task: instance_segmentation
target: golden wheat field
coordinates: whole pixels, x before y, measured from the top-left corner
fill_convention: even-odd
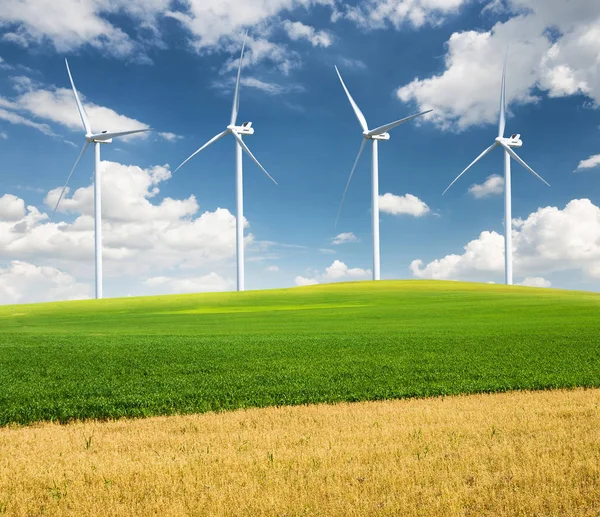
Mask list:
[[[600,389],[568,391],[518,392],[453,397],[241,410],[235,412],[61,425],[47,424],[0,428],[0,513],[11,516],[190,515],[333,515],[556,515],[569,516],[600,515]]]

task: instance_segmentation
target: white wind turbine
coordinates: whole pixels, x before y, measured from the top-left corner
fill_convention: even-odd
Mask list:
[[[242,157],[242,148],[262,171],[276,184],[278,184],[273,178],[258,161],[247,146],[242,139],[242,135],[250,135],[254,134],[254,130],[251,126],[253,122],[245,122],[240,126],[236,125],[237,117],[239,109],[239,88],[242,63],[247,33],[242,46],[239,63],[231,116],[230,123],[225,130],[212,138],[196,151],[177,167],[174,172],[176,172],[186,163],[203,150],[218,140],[229,134],[233,135],[235,139],[236,151],[236,243],[237,265],[237,291],[244,291],[245,278],[244,277],[244,247],[243,208],[243,180]]]
[[[505,230],[505,281],[507,285],[513,285],[512,244],[511,186],[511,174],[510,159],[513,158],[526,169],[548,186],[551,186],[528,165],[513,151],[512,147],[522,147],[522,142],[520,138],[520,134],[512,134],[510,138],[504,138],[506,108],[505,103],[505,87],[506,71],[508,52],[505,57],[501,86],[500,107],[498,136],[495,139],[494,143],[485,150],[465,169],[456,177],[443,193],[444,195],[452,185],[469,169],[482,158],[496,147],[501,146],[504,150],[505,216],[504,224]]]
[[[354,172],[368,140],[372,140],[372,226],[373,248],[373,280],[380,280],[380,254],[379,231],[379,208],[378,167],[378,140],[389,140],[390,136],[387,132],[395,127],[419,116],[423,115],[432,111],[431,109],[407,117],[390,123],[371,130],[369,130],[365,117],[356,103],[350,94],[342,78],[337,66],[335,66],[336,71],[342,85],[359,122],[363,130],[363,140],[346,185],[336,220],[336,227],[342,208],[345,197]]]
[[[141,132],[149,131],[151,128],[116,132],[104,131],[100,133],[93,133],[87,114],[80,100],[72,78],[67,59],[65,59],[66,66],[69,77],[78,109],[85,132],[85,143],[66,181],[52,214],[53,218],[69,182],[72,175],[88,147],[90,143],[94,143],[95,157],[94,182],[94,218],[95,240],[95,296],[97,299],[102,298],[102,237],[101,214],[101,180],[100,157],[100,144],[106,144],[111,143],[113,138],[121,137]]]

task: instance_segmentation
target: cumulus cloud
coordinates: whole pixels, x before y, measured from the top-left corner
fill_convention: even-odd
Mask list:
[[[334,6],[336,0],[247,0],[241,4],[238,0],[189,0],[183,3],[172,0],[114,0],[110,2],[99,2],[95,0],[3,0],[0,4],[0,38],[25,47],[50,45],[63,54],[86,46],[94,48],[109,56],[146,63],[151,62],[147,52],[150,47],[164,47],[159,23],[166,18],[176,19],[188,33],[191,48],[201,53],[220,52],[239,52],[243,31],[252,27],[252,34],[249,38],[247,64],[254,64],[267,60],[286,73],[300,64],[300,56],[282,43],[270,41],[272,35],[295,9],[309,9],[316,5]],[[292,38],[305,38],[314,45],[328,46],[332,36],[327,31],[318,31],[311,27],[301,24],[290,27],[288,31]],[[127,32],[114,22],[121,17],[127,26]]]
[[[49,136],[58,137],[49,123],[54,123],[84,135],[81,121],[71,88],[61,88],[51,85],[44,85],[25,76],[12,77],[13,85],[18,94],[12,98],[0,97],[0,118],[12,124],[24,125],[35,129]],[[82,92],[78,90],[79,94],[89,118],[92,130],[98,132],[105,130],[112,131],[140,129],[149,129],[148,124],[118,113],[112,109],[98,105],[87,100]],[[123,140],[147,139],[149,133],[144,132],[124,137]],[[180,137],[172,133],[159,133],[159,136],[171,141]],[[78,147],[66,139],[65,142]],[[65,77],[68,85],[68,79],[65,72]]]
[[[576,170],[576,171],[598,167],[600,164],[600,154],[596,154],[598,155],[593,155],[586,159],[580,161]]]
[[[304,286],[320,284],[318,280],[313,278],[308,278],[301,276],[297,276],[295,279],[295,285],[298,286]]]
[[[50,88],[46,89],[36,89],[25,92],[16,99],[13,104],[17,109],[25,111],[32,115],[64,126],[72,130],[83,131],[80,118],[72,90],[65,88]],[[120,114],[109,108],[86,101],[84,96],[80,93],[93,131],[111,130],[115,131],[119,130],[147,129],[150,125]],[[145,139],[149,133],[140,133],[123,138],[127,139]]]
[[[317,31],[314,27],[306,25],[300,22],[293,22],[289,20],[284,20],[283,25],[284,29],[287,33],[289,38],[293,40],[299,40],[304,39],[310,42],[314,46],[329,47],[333,41],[333,37],[331,33],[327,31]]]
[[[269,62],[286,74],[301,64],[300,54],[291,50],[284,44],[273,42],[268,39],[275,28],[281,24],[281,17],[298,8],[308,9],[316,5],[333,5],[335,0],[271,0],[267,2],[260,0],[248,0],[242,4],[235,0],[191,0],[179,4],[167,14],[178,21],[192,34],[191,45],[196,51],[204,53],[225,50],[238,54],[244,30],[251,27],[252,31],[247,40],[248,52],[244,61],[251,66],[264,61]],[[232,58],[226,66],[226,71],[237,66],[236,58]],[[325,42],[324,36],[316,30],[311,38]],[[301,30],[296,25],[291,33],[300,37]]]
[[[404,102],[415,102],[419,107],[435,109],[429,118],[442,128],[461,130],[479,124],[497,122],[498,105],[503,57],[509,42],[510,47],[507,77],[507,105],[511,106],[539,101],[539,91],[546,92],[551,97],[562,97],[577,94],[585,95],[597,105],[600,101],[600,70],[597,65],[598,45],[598,32],[600,28],[600,3],[581,0],[566,2],[562,0],[506,0],[505,5],[509,18],[497,23],[488,31],[471,30],[453,33],[447,43],[444,72],[428,78],[417,78],[397,90],[398,97]]]
[[[11,194],[4,194],[0,199],[0,220],[11,221],[17,221],[25,217],[25,205],[24,200],[17,197]]]
[[[83,46],[89,46],[116,57],[128,57],[143,54],[142,45],[110,21],[111,15],[118,14],[126,15],[133,21],[136,28],[157,33],[156,20],[158,15],[165,10],[172,0],[114,0],[110,2],[97,2],[93,0],[63,0],[56,2],[49,0],[4,0],[0,5],[0,27],[3,39],[25,47],[50,44],[61,53],[71,51]]]
[[[354,242],[358,242],[360,240],[351,232],[344,232],[346,233],[341,233],[332,239],[332,243],[333,245],[337,245]]]
[[[588,199],[576,199],[569,202],[563,209],[548,206],[537,210],[524,219],[513,219],[513,250],[514,272],[520,275],[532,277],[562,271],[579,271],[591,278],[600,278],[600,209]],[[504,269],[504,237],[493,231],[483,231],[480,236],[466,245],[462,254],[451,254],[426,264],[420,259],[414,260],[410,265],[410,269],[415,277],[421,278],[487,281],[491,278],[499,278]]]
[[[162,278],[174,278],[169,285],[164,281],[164,290],[172,285],[186,289],[206,285],[221,289],[229,285],[210,276],[213,272],[222,279],[228,278],[235,253],[235,217],[225,208],[201,212],[194,195],[184,199],[160,198],[160,185],[172,175],[167,165],[144,168],[102,160],[103,187],[103,251],[105,280],[118,279],[136,286],[142,278],[153,279],[154,287],[159,287]],[[0,218],[0,262],[17,259],[41,266],[52,266],[78,279],[91,280],[93,273],[94,241],[93,210],[93,186],[87,185],[68,192],[61,203],[58,213],[75,214],[67,221],[49,221],[47,215],[34,206],[25,206],[24,200],[10,195],[1,197],[0,205],[5,216]],[[54,206],[60,191],[58,187],[47,193],[45,200],[47,206]],[[251,244],[254,239],[253,234],[246,234],[245,245]]]
[[[409,267],[415,277],[433,279],[478,280],[484,279],[495,273],[503,271],[504,265],[504,237],[495,232],[484,231],[480,234],[479,238],[468,243],[465,247],[462,255],[454,254],[448,255],[440,259],[436,259],[426,265],[419,259],[413,260]]]
[[[502,194],[504,191],[504,177],[495,174],[490,176],[481,184],[473,184],[469,189],[469,193],[478,199],[490,196]]]
[[[534,287],[540,287],[547,288],[551,287],[552,283],[542,277],[527,277],[521,282],[517,283],[517,285],[527,286]]]
[[[330,266],[326,268],[323,279],[330,280],[336,280],[348,278],[364,278],[370,275],[372,271],[359,268],[350,268],[344,263],[336,259]]]
[[[427,204],[414,195],[408,193],[402,196],[395,195],[391,193],[387,193],[379,196],[379,208],[380,212],[396,215],[409,215],[417,217],[421,217],[431,211]]]
[[[91,286],[78,282],[71,276],[53,267],[43,266],[37,266],[24,261],[12,260],[7,268],[0,268],[0,304],[28,303],[61,300],[85,299],[91,297]]]
[[[340,281],[346,281],[354,279],[365,279],[371,276],[371,270],[359,268],[349,268],[345,263],[335,259],[334,262],[321,273],[318,271],[309,271],[310,277],[298,276],[295,279],[295,285],[309,285]]]
[[[348,7],[338,15],[354,21],[360,26],[367,29],[377,29],[386,27],[390,25],[398,29],[407,24],[417,28],[427,24],[438,25],[448,16],[457,12],[468,0],[366,0],[359,3],[355,6]]]
[[[225,291],[233,288],[233,282],[222,277],[215,272],[211,272],[210,274],[197,277],[188,277],[184,278],[176,277],[158,276],[149,278],[143,282],[146,286],[150,287],[153,294],[170,293],[181,293],[210,292]]]

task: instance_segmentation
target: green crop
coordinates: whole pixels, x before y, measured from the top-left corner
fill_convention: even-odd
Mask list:
[[[279,290],[113,299],[0,307],[0,425],[48,420],[99,419],[227,410],[243,407],[383,399],[511,390],[600,386],[600,294],[456,282],[384,281],[325,285]]]

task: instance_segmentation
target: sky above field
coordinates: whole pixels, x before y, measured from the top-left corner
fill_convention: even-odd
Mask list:
[[[552,186],[548,187],[518,165],[512,164],[514,271],[515,283],[600,291],[600,3],[587,0],[369,0],[358,2],[331,0],[119,0],[104,3],[93,0],[3,0],[0,9],[0,304],[91,297],[93,293],[93,152],[87,151],[53,220],[49,216],[85,138],[63,61],[66,56],[95,131],[153,127],[153,131],[102,145],[104,261],[104,293],[106,297],[235,289],[235,156],[231,135],[208,148],[174,174],[176,166],[229,123],[237,61],[245,30],[249,31],[240,94],[239,122],[252,121],[256,132],[245,141],[279,185],[275,185],[245,156],[244,161],[244,203],[246,223],[246,289],[260,289],[371,278],[372,271],[370,145],[359,163],[337,227],[333,226],[344,188],[361,142],[361,129],[334,71],[335,64],[372,128],[432,107],[433,113],[392,130],[390,140],[379,144],[382,279],[423,278],[503,282],[503,155],[499,149],[488,155],[442,196],[444,189],[496,136],[503,55],[509,42],[506,134],[520,133],[524,145],[516,152]]]

